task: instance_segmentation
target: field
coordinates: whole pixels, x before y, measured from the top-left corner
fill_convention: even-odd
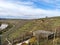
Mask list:
[[[4,43],[6,40],[5,39],[7,38],[11,41],[18,38],[24,34],[24,33],[33,31],[38,30],[42,30],[55,31],[55,29],[58,30],[60,29],[60,17],[53,17],[51,18],[43,18],[39,19],[29,20],[19,19],[21,20],[17,19],[12,19],[0,20],[0,22],[8,23],[14,26],[12,26],[12,27],[8,29],[9,30],[5,32],[1,35],[4,35],[4,39],[3,37]],[[53,40],[49,40],[47,44],[46,45],[51,45],[53,43],[51,41]],[[60,40],[59,36],[58,38],[58,42]],[[42,44],[42,41],[41,44],[42,45],[44,45],[45,43]],[[50,42],[51,42],[52,43],[50,43]],[[49,43],[49,44],[48,44],[48,43]]]

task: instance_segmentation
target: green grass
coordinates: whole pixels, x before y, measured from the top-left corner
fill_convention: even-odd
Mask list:
[[[11,33],[9,36],[10,38],[16,38],[23,34],[24,32],[27,32],[27,31],[34,31],[34,30],[46,30],[46,27],[49,26],[46,22],[47,19],[44,19],[45,20],[45,22],[41,23],[41,21],[39,21],[40,19],[38,20],[38,19],[34,21],[31,21],[21,27],[23,26],[15,31],[14,31],[14,33]],[[60,20],[59,19],[54,19],[51,21],[51,19],[48,19],[48,21],[50,21],[49,23],[50,24],[50,22],[52,27],[54,28],[54,27],[59,26],[60,23]],[[45,26],[44,28],[43,26]],[[50,29],[50,27],[48,27]],[[52,22],[52,23],[51,22]]]
[[[22,35],[23,33],[25,33],[25,32],[29,32],[29,31],[35,31],[35,30],[51,30],[51,29],[54,30],[57,26],[60,26],[60,17],[55,17],[56,18],[52,17],[52,18],[42,18],[42,19],[31,20],[30,21],[28,20],[28,21],[24,22],[24,20],[23,21],[22,20],[20,21],[20,20],[9,20],[8,21],[6,20],[6,22],[9,22],[9,23],[14,24],[16,25],[16,27],[10,31],[9,31],[10,34],[8,35],[8,37],[10,40],[13,40],[14,39],[20,37],[20,35]],[[42,20],[44,20],[42,21]],[[49,22],[47,23],[47,22]],[[18,26],[19,26],[19,27]],[[17,28],[18,27],[18,28]],[[7,34],[7,33],[6,34]]]
[[[38,30],[46,30],[46,27],[52,25],[51,26],[53,27],[60,26],[60,22],[59,18],[57,19],[53,18],[49,19],[51,18],[47,19],[41,19],[37,20],[39,19],[31,21],[22,26],[21,28],[17,29],[15,30],[17,31],[15,31],[11,34],[8,36],[12,38],[17,38],[18,37],[23,33],[27,31],[31,31]],[[45,22],[41,23],[41,20],[44,20]],[[46,20],[47,21],[49,22],[47,24]],[[49,29],[51,28],[49,27],[48,27]],[[54,20],[51,20],[52,19]],[[51,25],[49,25],[49,24],[50,24]],[[16,27],[17,27],[17,26],[16,25]]]

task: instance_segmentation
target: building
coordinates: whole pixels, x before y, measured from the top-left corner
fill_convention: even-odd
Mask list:
[[[54,36],[54,32],[46,31],[42,30],[38,30],[33,32],[33,36],[40,37],[47,39],[52,39]]]

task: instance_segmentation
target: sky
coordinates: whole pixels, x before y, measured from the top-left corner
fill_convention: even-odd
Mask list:
[[[21,19],[32,19],[43,18],[47,16],[49,17],[60,16],[60,0],[0,0],[0,18],[10,18],[14,19],[12,18]]]

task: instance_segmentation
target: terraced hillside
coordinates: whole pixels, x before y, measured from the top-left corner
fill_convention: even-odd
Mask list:
[[[8,41],[9,39],[12,43],[13,40],[18,38],[27,32],[29,32],[37,30],[45,30],[54,31],[55,29],[59,30],[60,28],[60,17],[54,17],[50,18],[44,18],[32,20],[0,20],[0,22],[9,23],[13,25],[13,27],[1,35],[5,35],[4,36],[3,40],[6,41],[5,39],[8,38]]]

